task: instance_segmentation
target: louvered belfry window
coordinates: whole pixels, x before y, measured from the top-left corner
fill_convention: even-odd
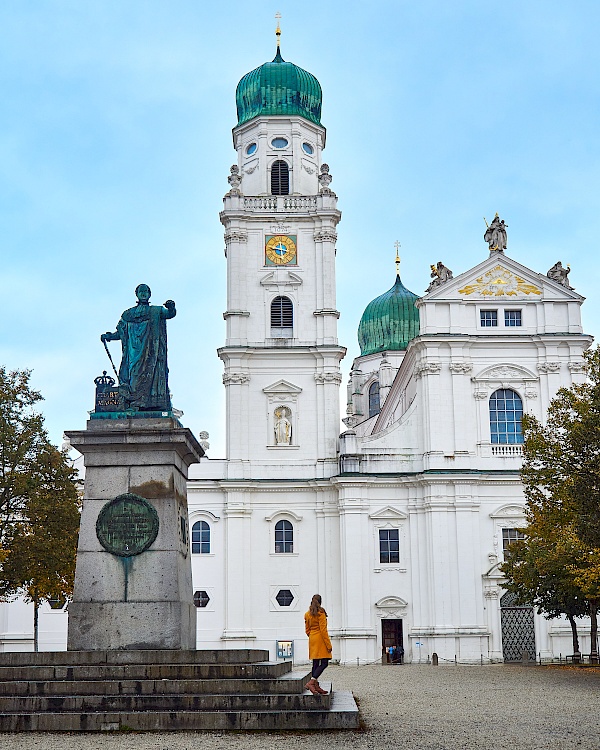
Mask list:
[[[276,296],[271,303],[271,328],[289,332],[289,335],[292,335],[293,327],[293,303],[288,297],[282,296]]]
[[[276,160],[271,167],[271,195],[289,195],[289,168],[287,163],[282,160]]]

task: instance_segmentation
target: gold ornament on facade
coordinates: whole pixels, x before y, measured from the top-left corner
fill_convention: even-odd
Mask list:
[[[507,297],[532,294],[541,295],[541,290],[534,285],[527,282],[522,278],[515,275],[507,269],[499,265],[476,279],[475,283],[467,285],[458,291],[461,294],[470,295],[475,293],[489,297]]]

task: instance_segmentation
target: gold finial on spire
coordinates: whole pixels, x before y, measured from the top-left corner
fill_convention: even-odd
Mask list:
[[[400,242],[397,240],[394,244],[394,246],[396,250],[396,259],[395,259],[397,275],[399,276],[400,258],[399,253],[399,249],[401,246]]]
[[[280,45],[281,33],[280,24],[279,22],[281,18],[281,14],[278,10],[275,15],[275,17],[277,20],[277,25],[276,32],[277,48],[279,49]]]

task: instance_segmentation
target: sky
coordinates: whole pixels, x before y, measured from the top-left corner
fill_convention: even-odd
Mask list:
[[[338,228],[337,277],[340,343],[349,349],[343,364],[344,380],[358,351],[356,329],[367,303],[393,286],[395,241],[401,242],[403,284],[420,295],[429,283],[430,264],[442,260],[457,276],[488,256],[483,224],[498,212],[508,225],[508,256],[543,274],[558,260],[571,265],[571,284],[588,299],[583,306],[584,331],[599,336],[600,100],[598,96],[600,3],[596,0],[388,1],[369,3],[352,0],[205,3],[201,0],[64,0],[0,1],[0,287],[3,297],[0,325],[0,366],[32,370],[32,383],[46,397],[41,406],[52,441],[61,444],[63,430],[83,429],[94,400],[94,378],[110,368],[99,335],[114,329],[122,311],[135,304],[134,288],[141,282],[151,285],[154,305],[174,298],[178,313],[169,323],[169,374],[174,406],[184,411],[182,422],[194,432],[209,431],[212,458],[224,456],[225,416],[222,364],[215,351],[225,340],[226,278],[223,231],[218,217],[234,153],[230,129],[236,124],[235,89],[241,76],[275,56],[275,12],[281,12],[282,56],[316,75],[323,88],[322,122],[328,130],[325,153],[343,216]],[[112,344],[113,359],[119,362],[119,344]]]

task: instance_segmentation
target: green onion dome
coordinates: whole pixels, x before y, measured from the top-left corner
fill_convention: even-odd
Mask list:
[[[238,84],[236,91],[236,100],[238,119],[238,126],[260,115],[292,115],[301,116],[320,125],[322,98],[321,86],[314,76],[292,63],[283,60],[278,46],[276,56],[272,62],[267,62],[244,76]]]
[[[411,340],[420,334],[419,311],[415,305],[418,296],[407,289],[402,283],[399,275],[397,275],[395,284],[390,290],[375,299],[368,304],[362,316],[358,330],[358,338],[362,356],[378,352],[393,350],[397,351],[405,350]]]

